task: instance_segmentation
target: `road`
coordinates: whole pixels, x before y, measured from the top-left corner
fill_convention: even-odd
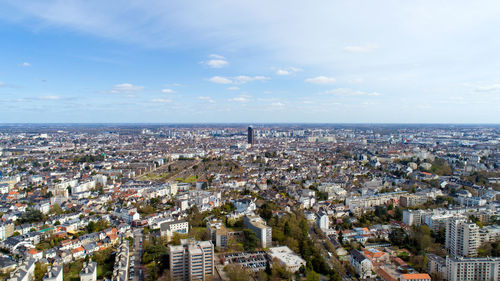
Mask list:
[[[143,270],[141,262],[142,260],[142,255],[143,233],[143,229],[141,228],[137,228],[133,230],[134,242],[134,250],[133,254],[131,258],[131,266],[132,264],[132,260],[134,260],[134,266],[129,267],[131,272],[133,268],[134,273],[134,277],[128,280],[139,281],[143,281]]]

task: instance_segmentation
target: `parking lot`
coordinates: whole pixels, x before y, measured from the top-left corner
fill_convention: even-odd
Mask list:
[[[268,262],[265,251],[257,251],[255,252],[231,253],[222,255],[221,262],[224,264],[230,264],[228,263],[238,264],[243,267],[251,271],[255,271],[265,270],[266,266]]]

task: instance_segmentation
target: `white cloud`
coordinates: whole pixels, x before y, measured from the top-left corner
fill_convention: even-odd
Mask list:
[[[211,54],[210,53],[209,58],[217,59],[221,59],[225,60],[226,58],[223,56],[216,54]]]
[[[152,99],[151,102],[156,103],[170,103],[173,101],[170,99]]]
[[[217,76],[215,76],[209,79],[208,80],[213,83],[220,84],[231,84],[232,82],[233,81],[225,77]]]
[[[205,61],[202,61],[201,63],[206,65],[211,68],[222,68],[228,65],[229,64],[225,57],[216,54],[212,54],[210,55],[209,56],[209,60]]]
[[[271,104],[273,107],[279,107],[280,108],[285,106],[283,103],[279,102],[275,102]]]
[[[369,53],[380,47],[376,44],[365,44],[367,45],[349,46],[344,47],[344,51],[346,52],[353,53]]]
[[[220,59],[213,59],[205,62],[206,64],[207,65],[212,68],[220,68],[224,67],[228,65],[228,62],[226,60]]]
[[[289,68],[281,68],[276,71],[276,74],[282,76],[292,75],[293,74],[302,70],[299,68],[291,67],[287,67]]]
[[[492,84],[488,85],[482,85],[476,86],[475,90],[478,92],[485,92],[500,91],[500,84]]]
[[[58,96],[53,95],[50,95],[46,96],[41,96],[37,98],[40,100],[58,100],[61,98]]]
[[[233,79],[233,83],[238,84],[243,84],[254,81],[264,81],[269,79],[268,77],[262,76],[255,76],[251,77],[251,76],[240,75],[232,78]]]
[[[253,76],[239,75],[241,76],[229,77],[215,76],[209,79],[207,79],[211,82],[219,84],[235,84],[239,85],[254,81],[262,81],[267,80],[270,78],[263,76]]]
[[[251,96],[245,95],[240,95],[240,96],[230,99],[230,101],[238,102],[241,103],[245,103],[250,101]]]
[[[175,91],[171,89],[162,89],[161,92],[166,94],[175,93]]]
[[[132,84],[128,83],[121,83],[123,84],[119,84],[115,85],[111,91],[111,93],[127,93],[140,91],[144,89],[144,87],[142,86],[136,86]]]
[[[381,96],[381,94],[377,92],[367,92],[355,90],[347,88],[339,88],[335,89],[323,92],[322,94],[328,95],[345,96]]]
[[[310,78],[306,79],[305,81],[309,83],[316,84],[328,84],[335,83],[336,81],[336,79],[332,77],[320,76],[312,78]]]
[[[232,87],[228,87],[227,90],[234,91],[241,89],[240,88],[236,86],[230,86]]]
[[[31,64],[27,62],[25,62],[21,64],[21,66],[26,67],[32,66],[31,65]]]
[[[5,86],[5,83],[0,81],[0,87]]]
[[[209,103],[215,103],[215,102],[211,97],[207,96],[201,96],[197,98],[200,100],[205,101]]]

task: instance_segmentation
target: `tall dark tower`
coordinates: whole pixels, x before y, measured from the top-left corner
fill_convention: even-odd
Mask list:
[[[254,131],[253,127],[249,126],[248,129],[248,144],[253,144],[251,145],[255,144],[255,140]]]

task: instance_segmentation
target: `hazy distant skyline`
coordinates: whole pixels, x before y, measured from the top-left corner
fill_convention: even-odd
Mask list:
[[[125,122],[186,123],[207,122],[394,123],[500,123],[500,3],[496,1],[322,1],[117,1],[74,0],[58,1],[6,0],[0,4],[0,122]]]

